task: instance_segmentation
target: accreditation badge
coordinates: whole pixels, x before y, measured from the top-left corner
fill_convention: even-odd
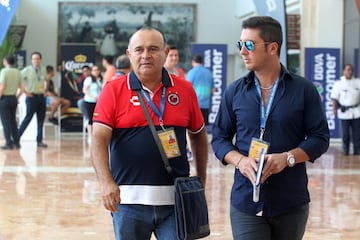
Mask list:
[[[157,132],[164,150],[166,154],[167,158],[171,158],[180,156],[181,155],[177,140],[175,132],[173,128],[169,128],[169,129],[162,130]]]
[[[264,149],[266,155],[269,145],[271,145],[267,142],[257,138],[252,138],[252,139],[249,150],[249,156],[250,158],[259,159],[260,150],[263,149]]]
[[[43,92],[43,90],[44,88],[42,83],[38,83],[37,86],[38,92],[41,92],[39,93]]]

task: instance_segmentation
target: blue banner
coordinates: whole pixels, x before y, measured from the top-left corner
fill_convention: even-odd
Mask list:
[[[264,16],[269,16],[277,20],[278,20],[282,27],[283,39],[283,43],[282,43],[280,59],[281,63],[285,66],[287,66],[287,30],[285,8],[285,0],[269,0],[267,1],[253,0],[253,2],[256,7],[258,14]]]
[[[336,48],[305,48],[305,77],[313,82],[317,89],[320,95],[323,105],[330,131],[331,138],[339,138],[340,136],[339,122],[333,113],[333,103],[331,97],[331,92],[334,84],[336,80],[340,79],[341,68],[340,65],[340,49]]]
[[[215,91],[212,95],[211,106],[209,110],[209,125],[213,124],[215,120],[216,116],[218,112],[222,96],[223,93],[226,87],[227,73],[227,44],[192,44],[192,55],[201,54],[204,58],[204,66],[210,70],[213,74]]]
[[[0,14],[1,18],[0,31],[0,46],[1,46],[5,36],[7,32],[14,14],[16,11],[19,1],[20,0],[6,0],[4,1],[0,1]]]

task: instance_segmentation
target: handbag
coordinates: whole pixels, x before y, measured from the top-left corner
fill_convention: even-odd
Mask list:
[[[153,122],[146,107],[140,91],[136,92],[150,127],[152,134],[160,152],[165,167],[169,174],[174,178],[175,196],[175,204],[174,206],[175,210],[176,226],[177,236],[179,240],[189,240],[202,238],[210,235],[210,230],[208,216],[208,211],[204,188],[199,176],[181,177],[174,177],[173,175],[171,166],[163,148]]]

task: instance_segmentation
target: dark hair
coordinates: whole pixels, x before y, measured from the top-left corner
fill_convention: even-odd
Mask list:
[[[83,65],[81,69],[84,70],[82,69],[86,69],[85,68],[90,70],[90,66],[88,65]]]
[[[110,55],[106,55],[102,57],[104,58],[102,59],[105,59],[109,64],[113,64],[113,61],[114,57]]]
[[[193,61],[197,63],[202,64],[204,63],[203,56],[201,54],[197,54],[193,56],[192,59]]]
[[[96,79],[94,75],[93,77],[92,73],[90,76],[92,80],[92,82],[96,82]],[[91,70],[95,67],[99,69],[100,72],[100,66],[98,65],[93,65],[91,68]],[[103,78],[101,72],[99,74],[100,80],[102,83]]]
[[[131,63],[129,57],[125,54],[121,55],[116,59],[116,61],[115,65],[116,69],[129,69],[131,65]]]
[[[281,24],[276,20],[268,16],[254,16],[256,17],[251,17],[243,21],[242,26],[243,30],[248,28],[253,29],[259,29],[259,36],[266,42],[276,42],[278,45],[278,54],[280,57],[280,51],[283,40]]]
[[[353,65],[349,63],[348,63],[343,66],[343,70],[345,70],[346,67],[350,67],[353,72]]]
[[[39,55],[40,59],[42,59],[42,56],[40,52],[36,51],[32,53],[31,56],[32,57],[34,55]]]
[[[4,58],[6,62],[10,65],[14,65],[15,63],[15,58],[13,56],[7,55],[9,56],[5,56]]]
[[[169,45],[167,46],[169,50],[177,50],[177,47],[174,45]]]
[[[50,65],[47,65],[46,68],[46,72],[49,73],[52,71],[54,71],[54,67]]]

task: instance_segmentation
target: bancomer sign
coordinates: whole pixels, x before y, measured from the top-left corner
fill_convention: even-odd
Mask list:
[[[340,49],[328,48],[305,48],[305,75],[306,79],[311,80],[316,87],[318,91],[322,101],[328,124],[331,138],[340,138],[338,121],[333,112],[333,103],[331,97],[331,92],[333,88],[334,83],[340,78]]]
[[[213,74],[215,92],[212,95],[211,106],[209,110],[209,124],[213,124],[219,109],[222,95],[226,87],[227,58],[227,44],[192,44],[192,53],[193,55],[197,54],[201,54],[204,58],[204,66],[210,70]]]

